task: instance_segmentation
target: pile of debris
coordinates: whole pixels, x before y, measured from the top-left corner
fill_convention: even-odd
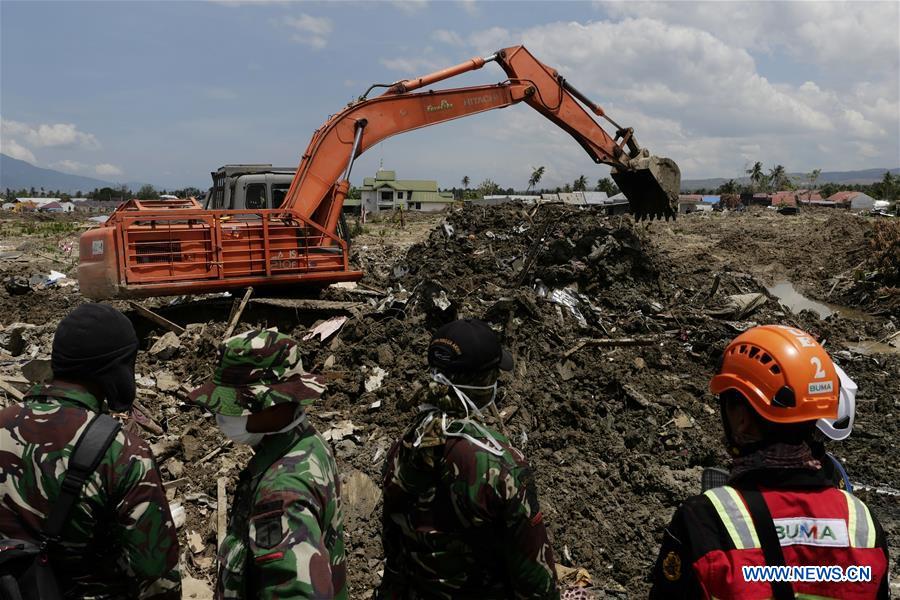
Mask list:
[[[215,548],[222,529],[226,501],[251,451],[226,442],[211,416],[185,403],[186,392],[211,374],[218,345],[230,331],[275,326],[299,340],[306,369],[325,375],[329,390],[311,411],[311,421],[332,444],[342,473],[351,596],[368,599],[381,578],[380,480],[386,452],[413,416],[412,400],[427,381],[425,355],[432,330],[457,317],[480,317],[493,324],[516,359],[513,373],[502,380],[501,425],[526,454],[535,470],[541,503],[563,574],[573,585],[588,586],[598,598],[642,596],[663,528],[680,500],[699,491],[701,468],[728,462],[720,443],[718,407],[705,387],[727,340],[757,323],[787,323],[808,330],[822,340],[859,385],[859,415],[854,435],[835,449],[855,481],[866,484],[861,493],[881,519],[895,545],[900,538],[900,508],[888,483],[900,481],[900,467],[888,458],[897,452],[898,420],[882,417],[898,410],[895,378],[900,366],[900,354],[863,355],[844,346],[862,339],[886,339],[898,331],[897,319],[820,318],[812,312],[788,313],[752,273],[715,268],[705,261],[674,261],[659,232],[663,224],[637,225],[628,217],[608,217],[588,209],[563,205],[472,207],[456,211],[398,260],[377,251],[355,250],[369,267],[363,282],[332,286],[317,300],[224,297],[118,305],[134,320],[146,346],[137,363],[138,400],[130,424],[152,443],[181,529],[185,574],[210,584],[215,575]],[[8,325],[0,333],[0,377],[19,390],[42,376],[33,361],[47,361],[54,324],[68,311],[67,302],[60,302],[55,314],[34,325]],[[832,277],[849,267],[835,260]],[[739,240],[723,240],[721,245],[742,248]],[[69,293],[59,288],[43,294]]]

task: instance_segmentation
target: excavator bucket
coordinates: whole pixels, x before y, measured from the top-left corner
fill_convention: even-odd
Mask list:
[[[673,218],[677,213],[678,198],[680,189],[680,170],[672,159],[653,156],[643,156],[631,160],[631,169],[625,170],[614,168],[611,173],[612,178],[628,200],[633,214],[636,220],[660,218]]]

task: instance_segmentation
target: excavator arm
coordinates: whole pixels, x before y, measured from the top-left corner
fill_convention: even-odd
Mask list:
[[[80,240],[79,279],[83,295],[96,299],[220,292],[250,286],[318,286],[359,279],[363,274],[350,265],[348,243],[336,233],[354,159],[378,142],[396,134],[524,102],[571,135],[596,162],[612,166],[612,176],[628,199],[636,218],[674,217],[680,180],[678,168],[671,160],[654,157],[638,145],[630,128],[622,128],[555,71],[538,61],[523,46],[515,46],[418,78],[374,86],[319,128],[310,140],[281,208],[250,210],[206,210],[194,201],[170,202],[132,200],[120,206],[103,226],[83,233]],[[508,78],[499,84],[442,90],[416,91],[432,84],[497,62]],[[615,137],[608,135],[590,113],[615,126]],[[387,89],[380,96],[367,98],[378,87]]]
[[[313,136],[300,164],[283,206],[298,211],[331,232],[336,224],[347,188],[353,160],[369,148],[388,137],[408,131],[524,102],[572,136],[596,162],[613,166],[612,176],[629,200],[635,218],[675,216],[680,175],[674,161],[652,157],[638,146],[631,128],[622,128],[608,117],[600,106],[592,102],[555,71],[534,58],[522,45],[501,50],[486,58],[476,57],[458,65],[422,77],[395,82],[379,97],[367,99],[365,95],[328,120]],[[482,67],[488,62],[497,62],[509,77],[506,81],[493,85],[415,92],[423,87]],[[585,107],[614,126],[616,133],[614,139],[597,123]]]

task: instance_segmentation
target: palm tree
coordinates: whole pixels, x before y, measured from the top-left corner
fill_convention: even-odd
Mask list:
[[[469,187],[470,182],[470,178],[468,176],[464,176],[461,181],[462,184],[465,190],[467,191]]]
[[[529,179],[529,183],[526,192],[531,190],[535,186],[539,183],[545,171],[545,166],[540,166],[536,168],[533,167],[532,173]]]
[[[760,188],[761,183],[765,181],[766,177],[763,171],[762,165],[760,161],[757,161],[752,168],[746,171],[754,185],[753,186],[755,191],[759,186]]]
[[[776,191],[778,191],[784,186],[786,179],[785,170],[783,166],[779,164],[770,169],[769,179]]]
[[[821,173],[821,169],[815,169],[807,174],[806,178],[809,183],[809,187],[807,191],[807,200],[810,201],[812,192],[815,187],[817,179],[818,179]]]
[[[587,186],[587,180],[585,175],[582,175],[574,181],[573,188],[574,191],[585,191]]]
[[[617,187],[609,177],[605,177],[598,180],[596,188],[595,187],[596,191],[605,192],[609,196],[613,196],[619,192]]]

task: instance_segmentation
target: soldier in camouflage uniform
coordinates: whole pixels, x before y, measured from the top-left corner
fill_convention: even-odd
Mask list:
[[[439,599],[559,598],[553,554],[538,502],[534,476],[524,456],[502,435],[488,426],[482,411],[495,400],[499,370],[512,370],[512,359],[487,324],[476,319],[452,322],[437,331],[429,347],[428,358],[434,380],[423,393],[417,419],[390,451],[385,465],[383,531],[385,570],[378,598],[394,600]]]
[[[214,413],[220,428],[232,441],[253,445],[256,454],[241,474],[235,494],[227,535],[220,549],[216,598],[286,598],[347,599],[347,590],[340,491],[336,462],[327,444],[307,420],[304,408],[318,398],[324,389],[320,379],[304,372],[297,344],[290,337],[266,329],[242,334],[227,339],[213,379],[190,394],[192,401]]]
[[[139,343],[129,319],[111,307],[98,304],[81,305],[61,322],[54,337],[51,364],[54,376],[49,383],[37,386],[19,403],[0,410],[0,536],[37,542],[46,518],[60,493],[68,460],[81,433],[96,414],[108,410],[129,410],[134,398],[134,363]],[[133,598],[179,599],[181,595],[177,536],[160,477],[148,445],[136,435],[120,430],[93,475],[89,478],[62,531],[60,543],[51,545],[50,561],[65,597],[109,599]]]

